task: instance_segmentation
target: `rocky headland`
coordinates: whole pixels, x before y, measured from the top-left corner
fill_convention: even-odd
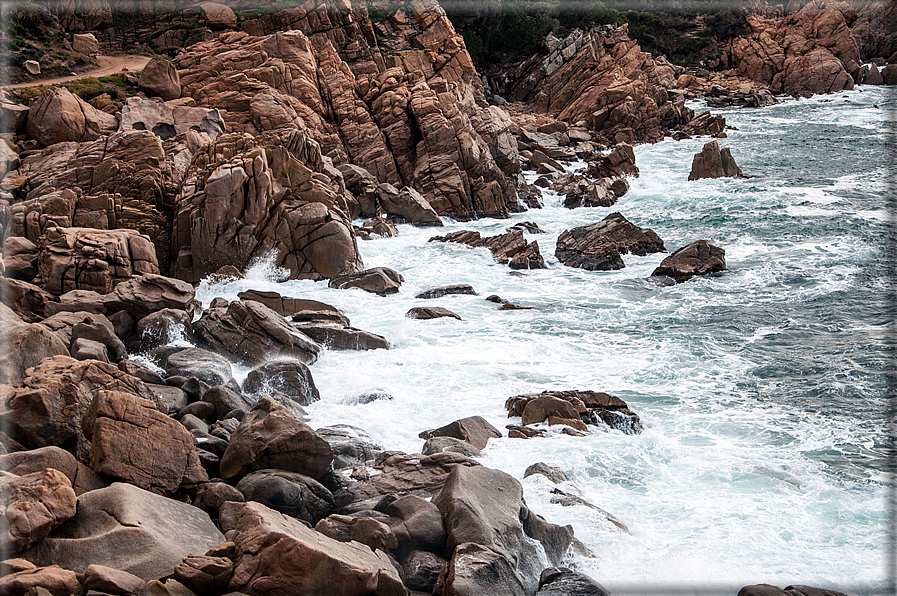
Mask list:
[[[713,105],[768,105],[778,95],[804,96],[850,89],[856,84],[895,84],[895,66],[859,66],[893,49],[894,36],[873,9],[823,1],[747,14],[748,33],[726,40],[715,71],[688,69],[643,51],[625,23],[547,37],[539,53],[487,81],[481,77],[453,24],[435,0],[402,3],[312,0],[270,11],[238,3],[141,3],[122,20],[116,4],[99,0],[23,8],[17,22],[56,30],[82,67],[91,68],[97,55],[133,48],[171,52],[172,57],[153,56],[141,73],[122,73],[123,87],[87,98],[61,85],[3,99],[0,150],[1,340],[2,594],[214,596],[220,594],[607,594],[595,581],[563,567],[570,553],[584,553],[570,526],[552,525],[526,506],[520,481],[477,460],[489,441],[536,438],[556,431],[579,437],[604,428],[638,434],[642,422],[623,400],[593,388],[508,397],[508,435],[474,414],[439,429],[421,429],[421,453],[406,454],[378,444],[362,429],[343,425],[312,429],[304,407],[321,398],[313,380],[315,362],[324,349],[390,349],[387,338],[352,327],[347,315],[330,305],[256,290],[203,308],[194,297],[198,281],[240,277],[251,264],[267,256],[292,279],[327,280],[332,288],[359,288],[387,297],[400,291],[402,275],[387,268],[365,269],[358,242],[373,235],[394,236],[396,223],[439,227],[444,219],[500,218],[541,206],[541,187],[562,193],[567,207],[611,207],[639,173],[631,145],[692,136],[726,137],[725,119],[686,107],[686,98],[705,97]],[[663,239],[614,212],[602,221],[563,232],[554,252],[563,265],[593,270],[620,269],[621,254],[665,251]],[[430,239],[486,249],[512,269],[546,268],[532,222],[491,237],[464,230]],[[700,239],[665,258],[654,277],[674,283],[725,270],[725,250]],[[694,179],[742,173],[714,139],[696,159]],[[822,594],[804,586],[749,586],[743,594]],[[445,308],[426,306],[408,312],[412,318],[461,318]],[[45,74],[60,71],[59,56],[48,51],[38,64]],[[42,72],[23,62],[10,71],[24,82]],[[233,363],[252,369],[242,385],[234,379]],[[474,290],[436,287],[427,298]],[[581,173],[566,173],[565,161],[587,161]],[[534,185],[527,184],[523,170],[539,173]],[[504,308],[521,308],[492,295]]]

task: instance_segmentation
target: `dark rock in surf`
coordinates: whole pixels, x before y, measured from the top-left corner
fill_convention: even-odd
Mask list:
[[[255,369],[248,374],[242,390],[250,394],[270,393],[276,390],[304,407],[320,399],[320,395],[315,385],[310,371],[306,365],[300,362],[292,361],[275,361]]]
[[[584,574],[565,568],[552,567],[544,570],[541,574],[537,596],[610,596],[610,592],[594,580]]]
[[[788,586],[783,590],[775,586],[767,584],[759,584],[742,587],[737,596],[846,596],[845,594],[836,591],[807,586],[797,585]]]
[[[482,238],[479,232],[471,231],[460,231],[451,233],[445,236],[430,238],[429,242],[448,242],[464,244],[473,247],[485,247],[490,249],[496,259],[503,264],[508,264],[511,269],[542,269],[546,268],[538,246],[538,242],[527,243],[520,230],[513,229],[509,232],[500,235]]]
[[[674,279],[679,283],[686,281],[697,275],[705,275],[720,272],[726,270],[725,250],[712,244],[706,240],[699,240],[677,250],[663,260],[660,265],[652,272],[652,277],[663,276]]]
[[[690,181],[707,178],[740,177],[744,176],[732,157],[729,148],[720,149],[718,141],[714,140],[704,145],[702,151],[694,156],[691,171],[688,178]]]
[[[555,466],[551,466],[542,462],[538,462],[528,467],[524,473],[524,478],[537,474],[545,476],[547,479],[556,484],[567,481],[566,476],[562,470]]]
[[[520,395],[508,398],[505,404],[509,417],[522,416],[529,406],[529,416],[535,416],[535,421],[543,414],[548,421],[551,414],[547,408],[534,408],[548,398],[553,398],[550,403],[555,404],[554,399],[568,402],[571,407],[570,412],[576,412],[580,420],[586,424],[602,426],[606,425],[628,434],[639,434],[643,429],[639,418],[623,400],[605,393],[590,391],[574,391],[547,391],[537,394]],[[540,416],[536,416],[534,409],[539,409]],[[525,425],[516,430],[529,428]]]
[[[168,375],[179,375],[187,377],[195,377],[210,386],[222,385],[228,382],[233,376],[229,361],[221,355],[199,348],[184,348],[170,354],[160,365]]]
[[[600,158],[588,163],[588,173],[594,178],[621,178],[625,176],[639,177],[639,170],[635,162],[635,157],[633,147],[626,143],[618,143],[614,148],[609,155]]]
[[[333,469],[339,469],[353,467],[369,460],[373,460],[383,451],[383,447],[374,441],[372,437],[364,430],[347,424],[339,424],[320,428],[315,431],[317,435],[326,441],[334,452]]]
[[[341,350],[362,350],[389,349],[390,345],[385,337],[351,327],[325,323],[305,323],[295,325],[295,327],[318,343],[330,349]]]
[[[403,276],[394,270],[383,267],[379,267],[352,274],[337,276],[332,278],[329,283],[329,287],[341,289],[358,288],[383,296],[397,293],[401,284],[404,280]]]
[[[452,294],[473,295],[478,295],[471,285],[467,284],[455,284],[453,285],[432,288],[419,293],[414,297],[417,299],[430,299],[437,298]]]
[[[664,251],[664,243],[653,230],[640,228],[631,223],[621,214],[617,212],[609,215],[599,222],[565,231],[558,238],[555,255],[564,265],[581,268],[592,271],[599,270],[617,270],[625,267],[621,255],[630,253],[642,256],[652,253]]]
[[[414,319],[422,319],[424,320],[447,317],[462,320],[460,316],[453,312],[443,307],[414,307],[407,312],[405,316]]]

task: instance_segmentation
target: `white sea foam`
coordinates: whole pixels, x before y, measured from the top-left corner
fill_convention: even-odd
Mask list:
[[[782,143],[836,117],[860,121],[855,130],[868,131],[880,122],[870,104],[886,105],[884,90],[838,96],[723,113],[737,128],[726,141],[745,173],[762,174],[756,178],[687,182],[691,159],[707,138],[636,147],[640,177],[631,181],[631,191],[612,208],[564,210],[556,193],[545,193],[547,207],[499,220],[448,223],[440,230],[399,225],[399,237],[358,242],[366,266],[396,268],[406,280],[398,294],[382,298],[358,289],[336,290],[312,281],[281,281],[265,272],[221,285],[201,284],[197,295],[203,304],[252,288],[323,301],[344,310],[355,326],[387,337],[393,349],[364,352],[325,351],[310,369],[323,399],[307,408],[314,428],[341,422],[361,427],[387,448],[416,452],[423,444],[417,433],[469,415],[481,415],[501,430],[507,423],[504,399],[517,394],[555,389],[592,389],[620,396],[641,416],[646,428],[640,436],[595,430],[585,439],[556,434],[539,440],[492,439],[480,461],[521,478],[528,465],[540,461],[561,467],[570,481],[562,486],[623,521],[631,531],[622,534],[593,509],[551,503],[550,486],[536,478],[523,482],[528,505],[552,522],[572,525],[577,535],[597,556],[570,561],[618,594],[673,587],[734,594],[741,585],[757,583],[818,585],[853,593],[882,581],[887,519],[885,507],[884,330],[880,300],[888,283],[882,271],[885,211],[878,204],[882,175],[869,187],[861,183],[872,162],[805,167],[803,155],[771,146],[770,130],[787,130]],[[729,271],[721,276],[662,288],[644,281],[666,255],[624,256],[625,270],[595,273],[562,266],[552,253],[562,230],[598,221],[614,210],[660,234],[670,251],[703,237],[725,248]],[[467,228],[496,235],[517,221],[535,221],[548,233],[526,235],[538,242],[549,269],[513,273],[484,250],[427,241],[429,237]],[[480,295],[424,300],[413,298],[422,289],[454,283],[471,283]],[[412,307],[427,304],[448,307],[464,319],[410,320],[403,315]],[[765,174],[764,168],[790,172],[791,163],[802,166],[800,183]],[[484,297],[495,294],[532,310],[501,311]],[[357,396],[376,390],[394,397],[358,404]],[[804,151],[816,151],[826,139],[810,138]],[[866,142],[881,142],[882,136],[870,132]]]

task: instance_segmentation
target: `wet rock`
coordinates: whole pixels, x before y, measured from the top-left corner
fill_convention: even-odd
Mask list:
[[[704,145],[702,151],[694,156],[692,167],[688,180],[696,180],[706,178],[735,177],[743,177],[743,173],[735,163],[728,148],[720,149],[718,142],[714,140]]]
[[[278,469],[302,474],[318,479],[330,469],[333,458],[333,451],[326,441],[319,437],[306,425],[298,420],[283,407],[270,398],[263,396],[245,416],[232,436],[221,462],[221,475],[226,479],[242,477],[254,470],[267,469]]]
[[[458,596],[465,594],[488,594],[496,596],[527,596],[533,593],[535,586],[527,585],[518,573],[510,556],[495,551],[483,545],[469,542],[455,548],[447,565],[443,567],[434,589],[434,593]]]
[[[588,168],[589,175],[595,178],[621,178],[625,176],[629,176],[638,177],[639,171],[635,163],[635,157],[633,147],[626,143],[618,143],[609,154],[589,163]]]
[[[167,356],[164,361],[160,363],[168,375],[179,375],[187,377],[194,377],[211,386],[223,385],[233,377],[231,366],[227,359],[220,355],[200,348],[184,348],[173,352]]]
[[[194,440],[191,434],[175,420],[156,410],[153,403],[123,392],[101,390],[95,396],[81,422],[85,437],[91,440],[90,466],[95,472],[165,496],[173,495],[182,485],[194,485],[208,480],[194,450]]]
[[[431,319],[447,317],[462,320],[460,316],[446,308],[440,307],[416,307],[409,309],[405,316],[414,319],[422,319],[426,320]]]
[[[309,368],[300,362],[290,361],[276,361],[264,365],[254,370],[249,373],[243,386],[243,390],[250,394],[259,394],[277,391],[303,406],[309,405],[320,399],[320,395],[315,385]]]
[[[359,273],[334,277],[329,283],[329,287],[341,289],[358,288],[382,296],[397,293],[400,285],[404,282],[404,278],[394,270],[384,267],[380,267],[363,271]]]
[[[51,530],[75,515],[77,498],[69,480],[66,475],[57,470],[47,468],[41,471],[21,476],[5,476],[0,479],[0,495],[3,505],[0,523],[5,531],[2,537],[4,545],[10,547],[13,552],[20,552],[41,541],[49,534]]]
[[[239,300],[232,302],[225,308],[210,308],[193,325],[195,336],[218,353],[225,354],[248,366],[255,366],[277,356],[294,358],[305,363],[313,363],[321,351],[321,347],[288,323],[280,315],[259,302]]]
[[[469,231],[460,231],[451,233],[445,236],[429,238],[429,242],[449,242],[465,244],[474,247],[485,247],[490,249],[494,256],[500,263],[507,264],[513,269],[533,269],[546,268],[536,241],[527,243],[520,230],[511,230],[505,234],[482,238],[479,232]]]
[[[521,413],[523,425],[527,425],[547,421],[551,416],[562,418],[579,420],[579,414],[574,406],[569,402],[550,395],[544,395],[539,397],[529,400],[524,407]]]
[[[350,425],[342,424],[319,428],[315,431],[317,435],[327,441],[334,453],[333,470],[352,467],[374,459],[383,451],[383,447],[379,444],[364,430]]]
[[[373,333],[360,330],[353,327],[324,323],[303,323],[295,325],[297,329],[318,343],[330,349],[341,350],[361,350],[390,349],[390,344],[384,337]]]
[[[241,479],[236,488],[242,493],[247,501],[255,501],[291,517],[305,521],[313,526],[333,512],[334,504],[333,494],[317,481],[299,473],[268,469],[254,472]]]
[[[506,400],[505,406],[509,413],[509,417],[516,416],[522,416],[524,411],[531,401],[542,400],[547,397],[556,398],[568,402],[575,410],[583,422],[594,425],[600,425],[604,424],[628,434],[639,434],[643,429],[639,418],[628,406],[623,400],[605,393],[590,391],[547,391],[537,394],[530,394],[511,397]],[[518,427],[521,432],[528,427]]]
[[[419,293],[414,297],[417,299],[428,299],[437,298],[452,294],[477,295],[472,286],[468,284],[456,284],[447,286],[432,288]]]
[[[737,596],[847,596],[840,592],[825,589],[799,585],[789,586],[783,590],[775,586],[767,584],[759,584],[742,587]]]
[[[524,473],[524,479],[535,474],[539,474],[544,476],[553,483],[556,484],[567,481],[566,476],[560,468],[546,464],[542,462],[538,462],[528,467]]]
[[[652,253],[665,251],[663,242],[653,230],[640,228],[631,223],[619,213],[613,213],[596,223],[564,231],[558,239],[555,255],[564,265],[581,268],[592,271],[597,270],[621,270],[625,265],[620,255],[630,253],[642,256]]]
[[[708,240],[699,240],[677,250],[663,260],[660,265],[653,271],[652,276],[663,276],[675,279],[677,283],[686,281],[696,275],[705,275],[720,272],[726,270],[725,250],[713,245]]]
[[[158,56],[151,59],[144,67],[138,79],[138,88],[149,97],[159,97],[166,101],[176,99],[181,95],[180,79],[176,68],[167,60]]]
[[[610,592],[591,578],[581,573],[565,568],[552,567],[544,570],[540,576],[539,589],[535,596],[570,596],[574,595],[581,596],[610,596]]]
[[[258,503],[247,503],[241,505],[225,504],[234,521],[233,541],[236,546],[234,573],[228,588],[252,596],[262,595],[261,585],[266,591],[274,590],[286,593],[327,593],[336,584],[346,596],[398,596],[406,594],[406,590],[388,558],[381,552],[372,552],[369,547],[357,544],[338,542]]]
[[[438,580],[441,570],[448,563],[442,557],[427,551],[416,550],[411,552],[403,559],[401,571],[404,584],[410,589],[429,593],[433,591]]]
[[[388,220],[378,217],[374,217],[363,222],[362,227],[355,227],[356,235],[363,239],[369,240],[373,234],[381,237],[393,237],[398,236],[398,231],[394,224]]]
[[[415,495],[405,495],[395,500],[386,507],[386,513],[390,516],[387,521],[395,535],[401,549],[406,552],[417,551],[425,551],[441,555],[445,552],[447,535],[439,508],[433,503]]]
[[[270,291],[249,290],[238,293],[238,298],[245,300],[250,300],[262,303],[284,317],[290,317],[295,321],[309,322],[310,321],[337,322],[345,326],[349,326],[349,319],[338,309],[328,304],[312,300],[281,296],[280,294]]]
[[[22,557],[38,565],[45,565],[50,561],[79,573],[84,573],[89,565],[96,564],[127,572],[147,581],[167,576],[190,553],[205,552],[224,541],[224,537],[212,523],[207,514],[195,507],[151,493],[129,484],[116,483],[111,486],[86,493],[79,497],[78,510],[75,516],[57,529],[40,544],[22,553]]]
[[[202,400],[211,404],[215,407],[215,415],[220,419],[232,411],[237,411],[248,412],[252,407],[252,403],[240,393],[236,392],[225,386],[221,385],[217,385],[208,389],[202,396]]]
[[[169,344],[182,339],[192,341],[193,337],[192,328],[192,317],[182,310],[165,308],[144,317],[138,321],[135,329],[138,347],[144,351],[163,345]]]

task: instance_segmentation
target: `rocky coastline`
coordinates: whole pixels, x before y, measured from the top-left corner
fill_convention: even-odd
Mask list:
[[[545,50],[491,80],[479,75],[461,37],[436,0],[402,3],[314,0],[266,12],[244,3],[149,3],[138,12],[146,21],[185,24],[153,33],[122,29],[109,2],[55,4],[28,17],[54,24],[81,62],[134,45],[177,51],[171,59],[154,56],[140,74],[123,73],[134,94],[84,98],[62,86],[46,88],[25,104],[3,97],[0,151],[0,320],[0,494],[0,595],[217,596],[227,594],[463,595],[608,594],[595,580],[567,567],[572,557],[589,555],[570,527],[552,524],[527,506],[519,480],[489,466],[481,451],[493,440],[535,440],[553,433],[642,432],[641,418],[624,401],[593,386],[506,398],[510,423],[504,433],[473,412],[439,429],[420,429],[420,453],[395,452],[352,425],[312,428],[305,407],[320,399],[313,366],[324,350],[389,350],[388,339],[356,327],[333,305],[255,290],[203,307],[195,298],[199,281],[237,279],[257,260],[269,257],[288,279],[323,280],[333,288],[358,288],[388,298],[402,289],[402,273],[386,268],[366,268],[358,244],[368,237],[397,235],[396,224],[441,227],[444,218],[465,221],[532,210],[536,221],[543,188],[563,194],[565,208],[612,207],[639,173],[632,144],[709,136],[688,179],[744,175],[719,140],[727,138],[725,119],[708,111],[696,114],[685,101],[703,97],[711,107],[771,105],[784,95],[802,97],[851,89],[856,85],[897,84],[897,63],[861,65],[896,49],[870,8],[825,0],[749,13],[749,32],[727,41],[714,71],[681,67],[642,51],[624,23],[544,39]],[[553,252],[563,265],[598,271],[624,268],[621,255],[666,252],[663,239],[617,212],[596,223],[564,231]],[[535,223],[527,222],[492,237],[465,230],[429,239],[487,249],[511,270],[545,268]],[[726,270],[725,250],[703,239],[672,250],[650,280],[668,286]],[[818,587],[754,585],[743,588],[738,596],[838,594]],[[428,289],[421,299],[475,293],[469,285]],[[461,318],[443,307],[409,310],[409,318]],[[584,501],[623,533],[627,526],[605,511],[557,488],[557,498]],[[528,471],[561,483],[562,471],[533,461]],[[235,364],[251,370],[242,385],[234,377]],[[580,159],[587,167],[568,174],[565,164]],[[524,308],[490,295],[504,309]]]

